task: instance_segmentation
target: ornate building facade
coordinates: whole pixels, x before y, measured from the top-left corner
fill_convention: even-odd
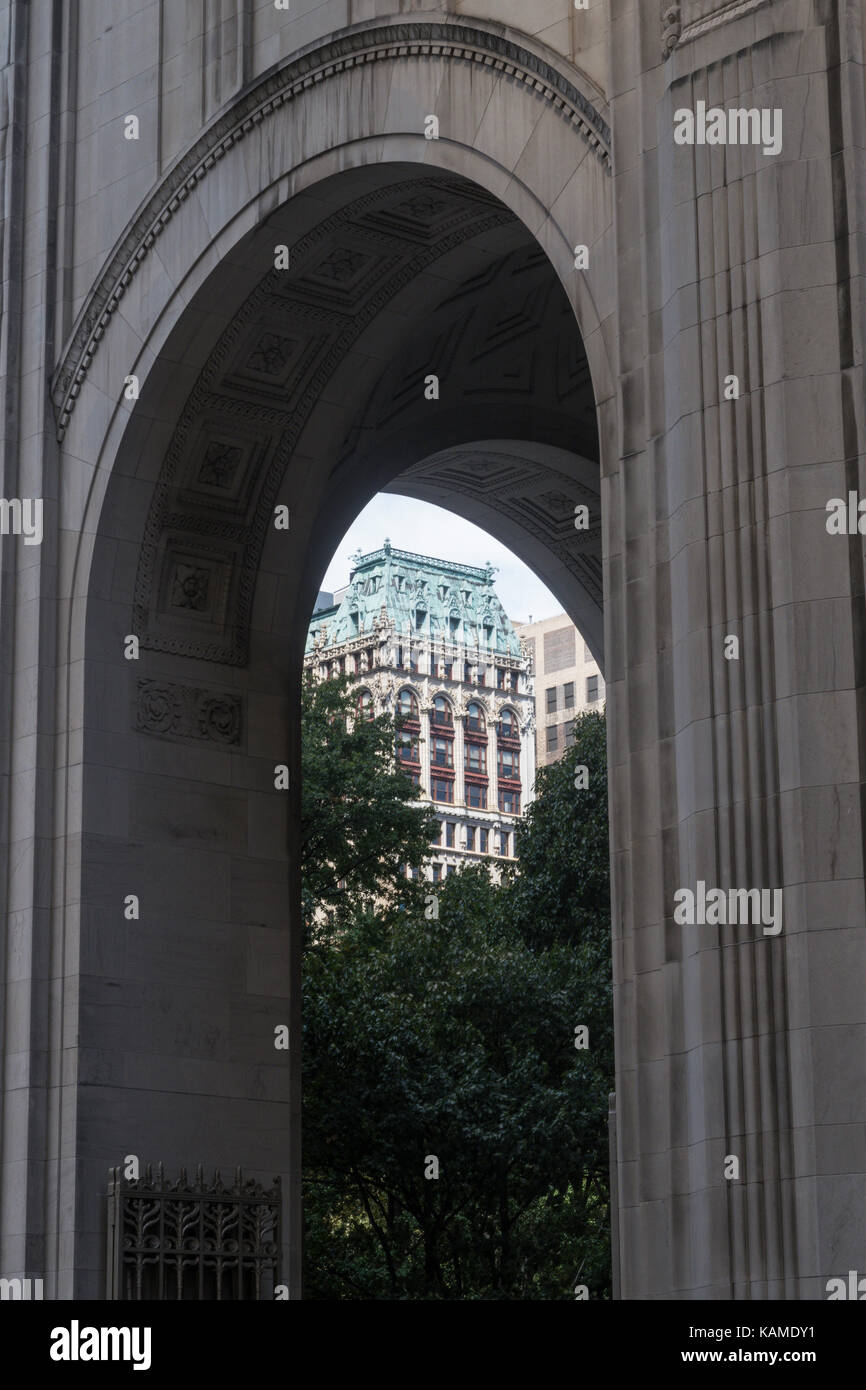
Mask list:
[[[359,712],[365,717],[398,712],[403,717],[395,751],[399,764],[440,814],[440,832],[427,873],[436,882],[468,862],[495,861],[514,858],[516,825],[532,797],[535,771],[535,721],[533,681],[529,657],[493,588],[493,567],[475,568],[394,549],[387,539],[380,550],[355,558],[348,586],[336,594],[334,605],[316,611],[309,627],[304,664],[322,679],[347,673],[355,679]]]

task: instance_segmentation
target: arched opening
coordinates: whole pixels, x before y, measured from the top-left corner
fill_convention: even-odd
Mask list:
[[[304,637],[320,574],[345,525],[375,491],[388,487],[438,502],[484,525],[536,569],[601,657],[603,647],[599,435],[589,366],[569,298],[539,242],[505,204],[463,176],[394,163],[336,175],[279,207],[222,261],[188,307],[155,364],[119,449],[100,516],[87,613],[84,876],[89,888],[82,952],[92,964],[82,1045],[104,1045],[108,1001],[117,982],[143,1022],[136,1039],[123,1035],[124,1070],[101,1077],[87,1097],[94,1114],[123,1109],[123,1147],[175,1170],[200,1158],[216,1167],[242,1166],[252,1182],[283,1177],[282,1269],[291,1288],[298,1281],[299,1059],[273,1039],[299,1033],[298,696]],[[142,931],[109,966],[100,955],[116,901],[140,886]],[[97,1226],[93,1186],[122,1143],[111,1126],[81,1167],[82,1223]],[[131,631],[141,644],[135,667],[116,660],[117,644]],[[443,781],[448,769],[447,699],[443,708]],[[411,636],[400,659],[412,670]]]
[[[544,691],[553,681],[561,697],[584,666],[584,641],[544,585],[489,534],[438,508],[392,494],[376,496],[343,539],[322,582],[307,639],[303,700],[302,873],[306,909],[303,966],[305,1297],[319,1300],[609,1297],[609,1094],[613,1088],[609,883],[603,720],[579,710],[573,752],[561,747],[536,776],[537,747],[560,719],[545,712]],[[380,735],[358,729],[353,717],[358,678],[322,682],[319,672],[347,664],[360,644],[372,644],[369,674]],[[576,768],[591,765],[592,792],[577,792]],[[564,970],[557,989],[548,992],[549,970]]]

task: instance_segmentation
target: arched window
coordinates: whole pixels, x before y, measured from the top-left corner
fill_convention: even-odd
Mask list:
[[[408,689],[404,689],[400,691],[398,698],[398,707],[399,713],[403,718],[413,720],[419,720],[419,708],[417,699],[414,693]]]
[[[501,714],[500,718],[499,733],[500,737],[507,739],[517,739],[519,735],[517,720],[514,712],[509,709],[504,709]]]
[[[435,697],[433,704],[432,719],[431,721],[434,725],[442,727],[453,727],[453,714],[451,706],[449,702],[444,696],[439,695]]]
[[[373,700],[372,693],[368,690],[362,690],[358,692],[357,703],[357,709],[362,719],[369,720],[374,718]]]
[[[471,702],[467,708],[467,728],[471,733],[486,733],[486,722],[483,709],[477,702]]]

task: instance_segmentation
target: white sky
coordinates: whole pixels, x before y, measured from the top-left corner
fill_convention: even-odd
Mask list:
[[[494,579],[495,589],[511,621],[541,620],[562,613],[562,606],[530,569],[488,533],[453,513],[421,501],[391,494],[377,494],[359,515],[340,543],[319,588],[332,592],[349,582],[350,558],[359,548],[365,553],[379,549],[387,537],[395,548],[481,568],[489,561],[497,570]]]

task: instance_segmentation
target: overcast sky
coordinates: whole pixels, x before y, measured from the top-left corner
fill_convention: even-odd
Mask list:
[[[387,537],[395,548],[481,568],[489,561],[497,568],[493,583],[505,610],[513,621],[540,620],[562,612],[562,606],[530,569],[488,533],[455,514],[424,502],[390,494],[378,494],[359,515],[340,543],[320,587],[330,593],[348,583],[351,557],[359,548],[365,553],[379,549]]]

